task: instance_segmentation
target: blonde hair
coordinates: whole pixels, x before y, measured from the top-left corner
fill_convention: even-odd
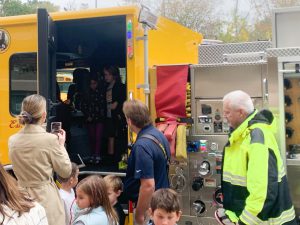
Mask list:
[[[46,111],[46,99],[42,96],[37,94],[33,94],[28,96],[23,99],[22,104],[21,112],[19,116],[19,123],[23,125],[28,124],[35,124],[39,123],[43,115]]]
[[[85,178],[79,182],[76,188],[77,189],[79,189],[89,196],[89,197],[91,204],[90,206],[91,210],[100,206],[102,206],[104,210],[108,217],[109,223],[112,225],[117,225],[118,223],[118,217],[109,200],[108,195],[106,183],[102,177],[97,175],[92,175]],[[89,213],[90,211],[86,212]]]
[[[128,100],[124,102],[123,107],[123,111],[125,115],[126,118],[130,119],[133,124],[134,125],[138,128],[140,128],[140,129],[148,125],[152,124],[152,122],[149,111],[146,105],[140,101],[136,100]]]
[[[70,176],[66,178],[60,177],[62,176],[57,175],[57,179],[59,183],[67,183],[72,177],[74,178],[78,169],[79,169],[77,164],[73,162],[71,163],[72,167],[72,168]]]
[[[123,184],[121,178],[115,175],[108,175],[103,178],[106,183],[106,184],[108,188],[112,188],[114,192],[116,192],[120,190],[121,191],[123,191]]]
[[[5,171],[1,163],[0,165],[0,203],[1,201],[0,208],[0,214],[5,215],[7,215],[6,214],[3,207],[5,205],[19,213],[19,215],[21,215],[26,212],[29,212],[32,207],[33,209],[34,205],[33,201],[28,195],[28,194],[21,190],[17,185],[17,181],[9,174]],[[0,224],[3,224],[3,221],[0,221]],[[3,216],[3,220],[4,218],[6,216]]]

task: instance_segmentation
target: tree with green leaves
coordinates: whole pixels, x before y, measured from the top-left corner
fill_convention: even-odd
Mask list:
[[[171,1],[164,0],[161,6],[161,14],[168,18],[169,18],[191,29],[204,34],[205,38],[215,38],[217,33],[220,29],[222,24],[219,15],[220,15],[215,9],[214,5],[218,2],[214,0],[209,1],[201,0],[169,0]]]
[[[259,20],[263,20],[266,18],[271,18],[272,12],[274,9],[279,8],[292,7],[296,6],[300,6],[300,0],[249,0],[249,1],[251,5],[254,10],[255,15]]]
[[[159,0],[153,1],[149,0],[124,0],[125,4],[136,4],[134,5],[144,4],[151,7],[153,11],[177,22],[187,27],[203,34],[204,38],[221,40],[225,42],[240,42],[245,41],[268,40],[272,39],[272,13],[273,9],[287,7],[300,6],[300,0],[248,0],[250,7],[250,13],[241,12],[241,5],[242,1],[236,0],[232,11],[229,16],[223,16],[217,9],[216,5],[218,4],[227,3],[224,1],[222,2],[215,0],[208,1],[204,0]],[[157,3],[153,6],[153,2]]]
[[[223,21],[223,27],[222,31],[218,33],[218,39],[219,39],[225,42],[245,42],[250,41],[251,26],[248,19],[249,17],[249,12],[246,14],[241,15],[239,11],[239,0],[236,0],[235,3],[234,7],[227,21]]]
[[[147,0],[124,0],[124,4],[129,5],[139,5],[143,4],[149,7],[151,7],[151,11],[158,15],[161,15],[170,19],[191,29],[204,34],[206,38],[217,38],[217,35],[222,26],[222,22],[220,19],[220,13],[216,11],[215,6],[220,1],[214,0],[209,1],[203,0],[159,0],[155,1]]]
[[[1,5],[1,11],[0,15],[3,16],[11,16],[15,15],[30,14],[31,12],[31,8],[27,5],[23,3],[19,0],[9,0],[11,1],[5,0],[7,1],[1,1],[3,2]]]
[[[300,0],[249,0],[251,5],[254,17],[253,25],[252,30],[250,37],[250,40],[254,41],[257,40],[271,40],[272,36],[272,11],[277,8],[282,8],[289,7],[300,6]]]
[[[250,38],[251,28],[248,23],[247,19],[242,17],[238,15],[236,15],[233,20],[233,21],[225,23],[224,21],[224,31],[221,32],[217,35],[218,39],[223,41],[224,42],[246,42],[251,41]]]
[[[0,0],[0,16],[11,16],[20,15],[31,14],[35,13],[37,8],[45,8],[50,12],[58,11],[59,7],[55,5],[48,1],[28,0],[28,1],[24,3],[20,0]]]

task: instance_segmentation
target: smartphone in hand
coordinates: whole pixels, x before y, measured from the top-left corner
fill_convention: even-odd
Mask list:
[[[60,122],[51,122],[51,133],[59,133],[62,127],[62,123]]]

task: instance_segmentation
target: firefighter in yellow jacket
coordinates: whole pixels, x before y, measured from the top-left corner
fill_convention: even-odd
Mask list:
[[[274,118],[271,112],[267,110],[258,111],[254,109],[253,103],[249,95],[239,90],[231,92],[224,96],[223,101],[223,109],[224,117],[227,121],[232,129],[228,142],[224,149],[222,173],[223,209],[218,209],[215,215],[220,224],[265,224],[284,225],[296,224],[294,208],[291,201],[285,169],[274,134]]]

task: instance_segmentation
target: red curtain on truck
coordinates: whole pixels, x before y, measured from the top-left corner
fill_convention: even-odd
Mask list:
[[[188,65],[172,65],[170,66],[157,66],[157,89],[155,95],[155,104],[157,116],[158,117],[166,118],[168,120],[175,120],[175,122],[177,118],[186,118],[186,108],[185,104],[186,98],[186,87],[188,75],[188,69],[189,69]]]
[[[177,119],[186,117],[186,93],[188,74],[189,69],[188,65],[174,65],[170,66],[157,66],[157,89],[155,95],[155,102],[157,117],[162,118],[164,122],[157,123],[157,128],[164,133],[168,140],[170,145],[171,155],[175,156],[177,129],[179,123]]]

